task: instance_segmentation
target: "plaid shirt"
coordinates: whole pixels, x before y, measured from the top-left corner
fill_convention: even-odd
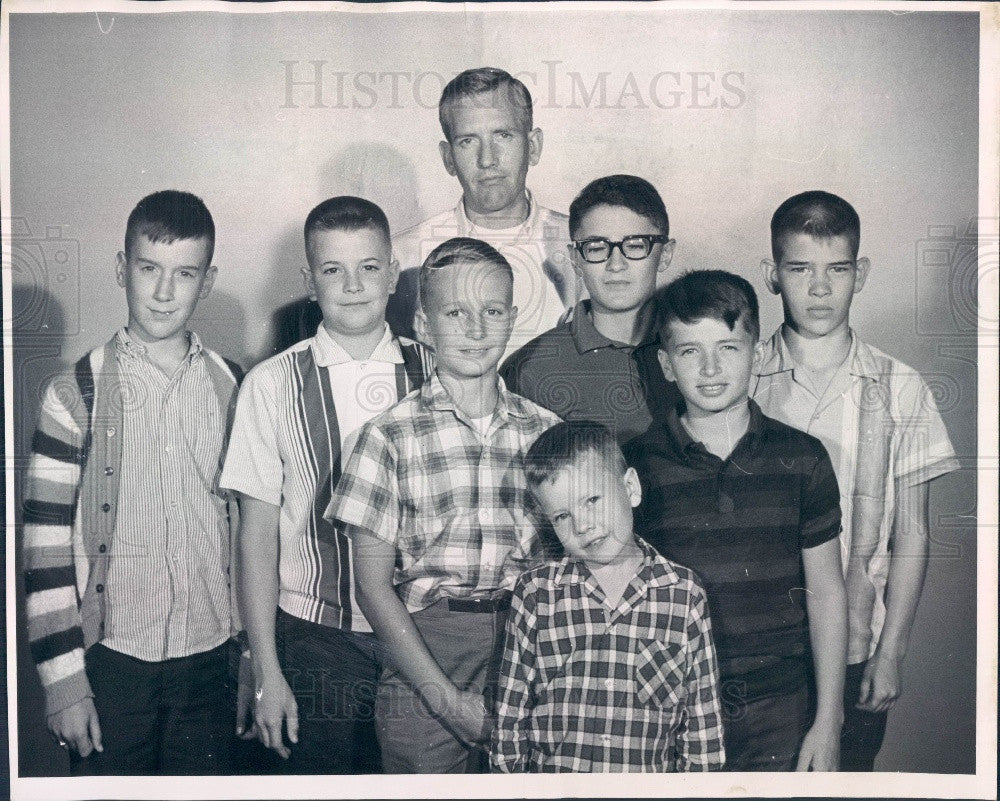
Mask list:
[[[705,593],[693,572],[663,558],[641,541],[645,561],[614,610],[608,606],[600,587],[583,561],[566,559],[526,572],[515,585],[500,678],[496,726],[491,752],[492,768],[504,772],[544,772],[703,771],[722,767],[724,755],[717,668]]]
[[[509,589],[537,552],[536,528],[526,511],[526,485],[522,467],[523,455],[540,434],[560,420],[554,414],[506,390],[500,378],[500,399],[484,436],[479,433],[470,419],[457,407],[435,373],[421,388],[363,427],[324,516],[358,528],[398,548],[394,580],[399,596],[410,612],[421,610],[443,598],[489,597],[500,589]]]

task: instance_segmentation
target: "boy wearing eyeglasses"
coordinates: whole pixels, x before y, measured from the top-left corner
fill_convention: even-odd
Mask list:
[[[569,207],[570,255],[576,273],[582,278],[590,298],[579,302],[567,318],[511,355],[499,371],[508,388],[568,420],[592,420],[608,426],[621,444],[646,431],[652,421],[654,408],[670,408],[678,399],[676,387],[667,382],[658,366],[655,328],[651,323],[651,301],[659,276],[669,266],[675,243],[669,236],[669,217],[659,193],[647,180],[631,175],[612,175],[595,180],[585,187]]]

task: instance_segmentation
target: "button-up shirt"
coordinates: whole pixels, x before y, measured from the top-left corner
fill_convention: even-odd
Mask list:
[[[191,333],[189,351],[170,377],[148,359],[146,348],[121,329],[116,341],[123,407],[122,453],[119,499],[106,583],[107,609],[103,645],[142,660],[157,661],[207,651],[225,641],[231,632],[229,578],[230,539],[224,500],[216,492],[226,423],[196,334]]]
[[[948,435],[930,390],[916,371],[859,340],[852,330],[849,354],[823,392],[817,392],[806,370],[792,359],[779,328],[767,343],[757,379],[751,382],[754,399],[767,414],[819,438],[830,453],[840,489],[843,526],[840,543],[849,611],[848,663],[853,664],[867,660],[875,651],[885,619],[885,593],[890,561],[890,546],[898,488],[916,485],[959,468]]]
[[[520,578],[513,593],[498,695],[498,718],[491,755],[492,767],[503,772],[597,772],[707,770],[723,766],[724,757],[717,668],[705,593],[692,571],[668,561],[642,542],[643,563],[618,603],[612,607],[584,561],[568,558],[530,571]]]
[[[435,373],[422,387],[362,428],[325,516],[357,528],[398,548],[393,580],[401,599],[412,613],[444,598],[489,597],[502,588],[509,590],[539,549],[536,527],[526,509],[526,488],[522,458],[537,436],[560,420],[556,415],[507,390],[499,379],[499,401],[484,435],[458,407]]]

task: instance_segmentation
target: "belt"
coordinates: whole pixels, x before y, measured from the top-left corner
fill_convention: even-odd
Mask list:
[[[447,598],[448,611],[482,613],[488,613],[504,611],[510,608],[511,592],[503,592],[492,598]]]

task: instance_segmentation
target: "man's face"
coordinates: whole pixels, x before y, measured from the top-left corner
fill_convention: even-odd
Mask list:
[[[808,339],[814,339],[847,329],[849,325],[849,313],[854,294],[861,290],[868,274],[869,264],[866,258],[857,259],[847,235],[819,238],[802,232],[783,237],[780,264],[767,259],[763,264],[764,276],[770,290],[782,298],[785,321],[795,332]]]
[[[726,412],[746,403],[753,365],[760,352],[760,346],[754,342],[741,320],[737,320],[732,331],[724,321],[712,318],[703,318],[690,323],[672,319],[668,324],[669,336],[658,354],[665,376],[676,383],[686,403],[688,416],[702,418]]]
[[[477,378],[495,370],[504,352],[516,318],[517,308],[512,306],[512,282],[509,273],[494,265],[484,262],[460,262],[436,270],[427,285],[416,320],[417,333],[434,349],[436,367],[439,373],[459,378]]]
[[[674,240],[661,244],[654,244],[648,256],[638,260],[627,260],[619,247],[615,247],[606,261],[599,263],[591,263],[584,260],[574,245],[570,245],[570,253],[575,270],[581,277],[590,295],[593,311],[605,314],[620,314],[635,312],[651,297],[656,288],[657,274],[667,269],[673,253]],[[652,221],[623,206],[601,205],[592,208],[583,215],[573,237],[578,243],[593,238],[602,238],[615,242],[634,235],[658,235],[663,234]]]
[[[448,104],[445,112],[449,121],[450,141],[442,141],[439,146],[444,165],[449,174],[457,177],[462,187],[467,213],[501,218],[505,212],[514,208],[524,196],[527,170],[538,162],[542,145],[542,135],[539,129],[527,130],[525,114],[512,103],[508,92],[500,90],[463,98]]]
[[[365,336],[384,329],[386,303],[396,284],[399,266],[391,258],[390,245],[383,233],[373,227],[355,230],[315,230],[310,232],[307,247],[308,268],[302,270],[309,295],[317,300],[322,311],[324,326],[333,335],[348,338]]]
[[[117,281],[125,290],[129,313],[128,331],[133,338],[146,345],[175,340],[185,335],[186,327],[199,299],[208,296],[214,280],[216,268],[209,265],[211,245],[207,238],[177,239],[171,242],[153,242],[143,233],[134,238],[128,255],[121,251],[117,257]]]
[[[561,470],[552,478],[533,488],[533,492],[542,510],[550,521],[567,555],[593,564],[606,565],[636,553],[637,547],[634,539],[632,508],[638,505],[641,499],[639,480],[633,468],[628,468],[623,475],[612,469],[601,455],[589,450],[578,457],[573,464]]]

